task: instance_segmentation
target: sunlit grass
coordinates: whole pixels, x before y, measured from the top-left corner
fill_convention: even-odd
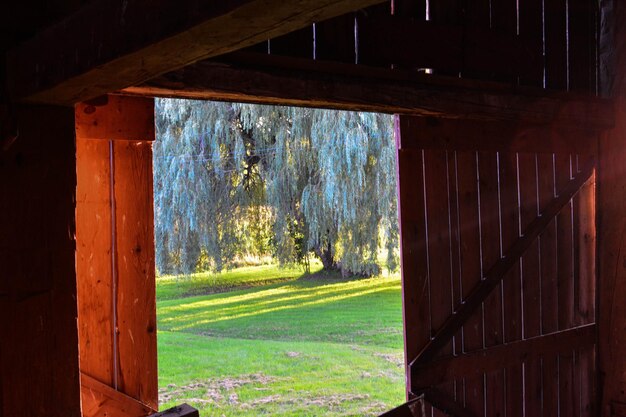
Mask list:
[[[224,292],[239,288],[246,288],[265,285],[278,282],[283,282],[298,279],[304,275],[304,271],[297,266],[282,268],[275,264],[266,265],[243,267],[219,273],[204,272],[187,275],[166,275],[157,277],[157,300],[175,299],[189,296]],[[314,261],[311,265],[311,273],[317,273],[321,268],[321,264]]]
[[[159,337],[159,382],[166,407],[185,401],[200,409],[203,416],[373,416],[402,402],[404,397],[400,279],[395,275],[364,279],[342,279],[339,274],[318,274],[263,286],[221,293],[158,301]],[[169,285],[166,293],[172,296],[204,291],[189,284],[181,291],[172,287],[178,282],[170,277],[158,281],[156,286]],[[261,267],[232,271],[245,280]]]

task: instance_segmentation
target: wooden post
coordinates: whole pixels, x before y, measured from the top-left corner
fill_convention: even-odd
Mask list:
[[[626,92],[624,81],[626,77],[626,44],[624,22],[626,22],[626,7],[620,2],[603,2],[603,34],[601,45],[602,90],[614,95],[616,126],[602,135],[599,142],[599,169],[597,177],[597,199],[598,227],[597,231],[598,253],[598,307],[596,320],[599,325],[599,341],[598,384],[601,407],[598,414],[607,417],[613,415],[612,406],[613,402],[626,403],[626,363],[623,358],[626,353],[626,334],[624,330],[626,323],[626,113]]]
[[[154,137],[154,105],[152,99],[111,96],[97,104],[82,103],[76,106],[78,175],[77,208],[77,254],[81,371],[86,375],[144,404],[154,411],[158,408],[157,377],[155,283],[154,255],[152,167],[152,141]],[[101,412],[96,408],[90,408],[92,413]]]
[[[16,109],[19,137],[8,149],[0,149],[0,299],[0,416],[37,416],[80,417],[80,391],[78,365],[78,333],[76,324],[75,215],[76,166],[74,140],[74,114],[72,109],[49,106],[20,106]]]
[[[599,324],[600,386],[602,393],[602,416],[610,416],[610,405],[612,401],[626,402],[626,363],[624,359],[626,352],[626,333],[623,329],[626,325],[626,99],[620,96],[616,101],[616,128],[601,137],[599,149],[598,202],[599,220],[598,224],[599,266],[598,270],[599,286],[599,307],[597,320]]]

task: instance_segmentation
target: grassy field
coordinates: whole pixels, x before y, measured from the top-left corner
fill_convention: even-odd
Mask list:
[[[200,409],[202,416],[373,416],[402,402],[404,398],[400,282],[397,276],[350,280],[323,274],[301,277],[297,271],[280,270],[272,266],[244,268],[220,275],[218,291],[231,291],[202,295],[187,295],[214,292],[205,286],[212,278],[195,277],[191,282],[165,276],[157,280],[159,332],[159,380],[162,409],[185,401]],[[254,288],[237,289],[241,285]]]

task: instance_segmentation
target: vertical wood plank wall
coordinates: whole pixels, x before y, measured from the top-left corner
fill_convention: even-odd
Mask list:
[[[0,282],[0,416],[53,416],[80,417],[80,406],[75,259],[75,216],[76,168],[74,138],[74,109],[46,106],[19,106],[16,112],[21,133],[12,146],[0,153]]]
[[[101,106],[82,104],[76,106],[77,132],[77,168],[78,178],[76,211],[77,219],[77,267],[81,370],[83,374],[136,400],[154,410],[158,409],[156,336],[152,177],[152,141],[154,137],[153,100],[110,96],[107,103]]]
[[[247,51],[274,55],[420,71],[428,70],[435,74],[474,79],[489,80],[556,90],[563,90],[594,94],[598,91],[597,32],[599,17],[598,2],[593,0],[471,0],[389,0],[391,1],[319,23],[307,28],[249,47]]]
[[[493,264],[506,254],[509,247],[596,153],[595,137],[583,132],[561,132],[547,128],[518,128],[513,123],[483,122],[399,116],[399,174],[405,330],[405,346],[408,362],[412,361]],[[453,339],[452,344],[439,352],[437,359],[449,358],[480,350],[489,356],[489,348],[595,323],[595,176],[591,177],[550,223]],[[477,416],[592,416],[598,410],[594,380],[595,368],[595,343],[591,340],[585,345],[560,346],[560,352],[517,363],[475,376],[445,382],[436,387]],[[414,385],[409,381],[408,391],[412,391]],[[445,415],[435,410],[433,415]]]

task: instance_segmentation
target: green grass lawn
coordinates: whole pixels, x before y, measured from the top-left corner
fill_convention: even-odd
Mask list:
[[[235,288],[255,282],[256,287],[213,294],[181,297],[185,295],[212,292],[200,285],[169,277],[157,279],[159,333],[159,385],[163,409],[185,401],[200,409],[203,416],[373,416],[402,402],[404,398],[400,281],[397,276],[349,280],[333,275],[318,274],[297,278],[274,266],[244,268],[223,274],[219,279],[224,288]],[[274,281],[260,275],[266,272]],[[275,283],[267,285],[257,284],[270,281]]]

